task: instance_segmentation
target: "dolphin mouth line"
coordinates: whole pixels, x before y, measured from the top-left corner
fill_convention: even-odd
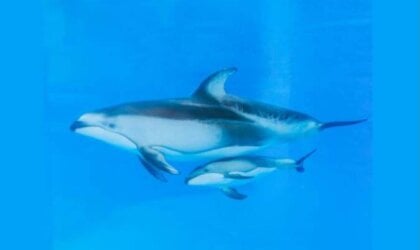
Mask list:
[[[88,127],[97,127],[99,126],[94,126],[84,122],[80,121],[76,121],[70,126],[70,130],[73,132],[75,132],[79,129],[85,128]]]
[[[74,132],[79,129],[82,128],[86,127],[89,125],[83,122],[77,121],[76,121],[72,123],[70,127],[70,129],[73,133]]]
[[[70,130],[73,132],[77,132],[78,129],[89,128],[99,128],[104,130],[107,131],[112,132],[108,130],[105,127],[97,125],[93,125],[85,122],[80,121],[76,121],[70,126]]]
[[[70,130],[75,133],[79,133],[78,132],[77,130],[87,128],[97,128],[101,129],[106,132],[123,137],[124,138],[128,141],[133,144],[135,148],[138,148],[137,144],[131,139],[129,138],[125,135],[119,132],[113,130],[105,126],[99,125],[93,125],[86,122],[80,121],[81,120],[77,120],[70,125]]]

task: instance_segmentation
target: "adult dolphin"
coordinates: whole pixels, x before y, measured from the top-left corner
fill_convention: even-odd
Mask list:
[[[71,128],[74,132],[98,139],[129,151],[139,156],[140,160],[148,171],[159,180],[166,181],[162,171],[172,174],[179,174],[178,170],[169,164],[165,158],[169,156],[179,158],[214,160],[229,157],[235,157],[257,151],[277,141],[286,141],[290,139],[300,137],[333,126],[354,124],[362,121],[327,123],[321,123],[310,117],[301,113],[276,107],[253,101],[249,101],[226,95],[224,91],[224,83],[229,75],[237,70],[232,68],[217,72],[205,80],[191,98],[129,103],[119,105],[84,114],[72,124]]]
[[[172,174],[180,173],[166,161],[166,157],[210,160],[241,155],[255,151],[270,144],[274,137],[271,132],[246,118],[220,106],[210,105],[185,99],[168,100],[128,103],[84,114],[70,126],[72,131],[100,140],[131,152],[137,155],[144,166],[153,176],[162,181],[167,181],[160,171]]]

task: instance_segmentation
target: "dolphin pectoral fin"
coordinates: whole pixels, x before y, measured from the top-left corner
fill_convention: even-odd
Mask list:
[[[167,180],[163,174],[157,169],[153,166],[149,164],[149,163],[145,161],[140,157],[139,158],[139,159],[142,164],[149,173],[154,177],[159,180],[163,182],[167,182]]]
[[[254,177],[250,176],[247,176],[243,174],[239,173],[228,173],[224,175],[226,176],[224,177],[228,178],[240,180],[250,179]]]
[[[145,146],[147,147],[143,147],[139,148],[140,157],[142,161],[146,163],[145,165],[151,166],[153,169],[157,169],[172,174],[179,174],[179,171],[172,166],[168,163],[166,161],[162,153],[156,149],[149,147]]]
[[[235,188],[227,187],[223,187],[225,188],[221,188],[221,190],[224,194],[230,198],[238,200],[242,200],[248,197],[247,196],[247,195],[242,194],[238,192]]]
[[[224,85],[228,77],[233,74],[238,70],[232,66],[231,68],[227,68],[216,72],[209,76],[204,80],[196,91],[193,95],[193,98],[198,100],[212,103],[217,102],[226,94]]]

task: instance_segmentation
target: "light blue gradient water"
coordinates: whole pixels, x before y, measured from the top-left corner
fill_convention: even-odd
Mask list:
[[[146,1],[124,0],[49,0],[45,14],[46,44],[49,53],[46,95],[48,158],[53,180],[54,246],[57,250],[129,249],[186,250],[192,249],[267,250],[275,249],[302,250],[371,249],[371,122],[352,127],[332,129],[317,137],[270,149],[265,154],[282,157],[298,157],[316,147],[318,151],[306,164],[307,172],[280,171],[241,189],[250,196],[246,201],[231,201],[216,190],[185,186],[182,177],[172,177],[166,185],[149,176],[134,156],[97,141],[71,133],[68,126],[83,112],[123,102],[189,96],[203,79],[212,72],[228,66],[236,66],[240,70],[227,83],[228,92],[245,97],[295,109],[312,115],[323,121],[357,119],[371,116],[371,16],[370,1],[354,0],[337,0],[305,1],[299,0],[226,1],[220,0],[191,1],[181,0]],[[194,166],[173,163],[185,174]]]

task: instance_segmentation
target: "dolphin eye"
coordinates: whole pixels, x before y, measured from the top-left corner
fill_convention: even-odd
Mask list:
[[[103,126],[113,129],[117,126],[113,123],[111,122],[105,122],[104,121]]]

